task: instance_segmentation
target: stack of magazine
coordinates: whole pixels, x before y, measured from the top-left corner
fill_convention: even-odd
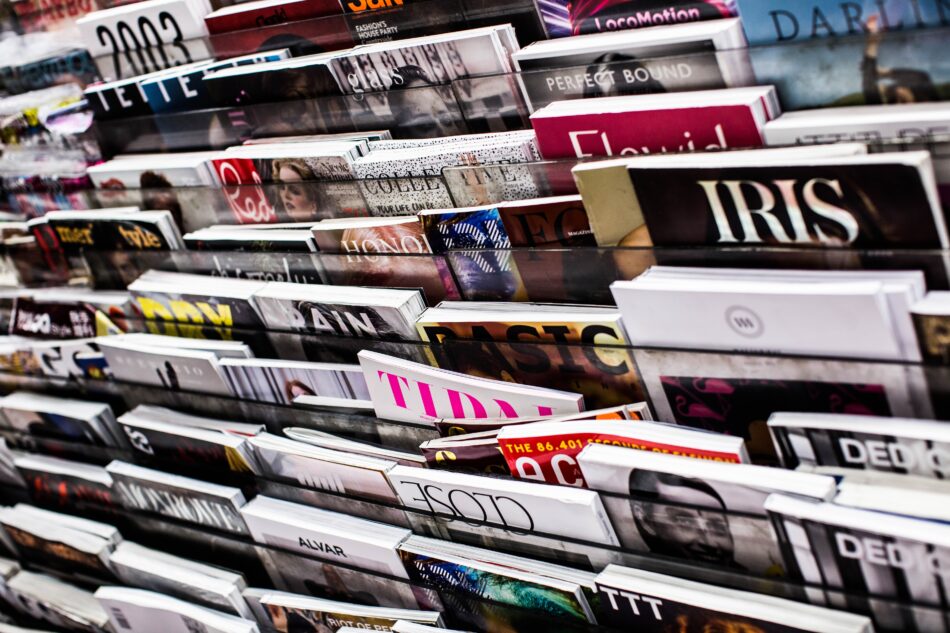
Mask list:
[[[950,413],[946,367],[950,362],[950,74],[944,56],[950,20],[948,0],[782,3],[775,0],[568,1],[230,0],[21,0],[0,19],[0,324],[0,632],[169,633],[510,633],[524,631],[702,633],[950,633],[946,564],[950,550]]]

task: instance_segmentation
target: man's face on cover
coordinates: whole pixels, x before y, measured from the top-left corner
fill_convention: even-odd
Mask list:
[[[661,484],[658,488],[660,503],[646,502],[634,502],[635,517],[639,526],[653,538],[662,542],[671,554],[694,560],[716,564],[733,562],[734,545],[728,519],[719,500],[711,495],[691,487]]]

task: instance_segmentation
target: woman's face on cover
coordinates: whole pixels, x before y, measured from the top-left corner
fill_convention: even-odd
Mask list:
[[[412,136],[416,138],[425,138],[439,136],[449,136],[461,133],[459,124],[456,118],[434,88],[408,89],[402,96],[401,107],[395,114],[401,126],[409,129]]]
[[[313,216],[317,211],[316,204],[299,174],[289,166],[282,166],[278,173],[278,178],[281,183],[279,191],[281,201],[287,213],[291,218],[305,220]]]

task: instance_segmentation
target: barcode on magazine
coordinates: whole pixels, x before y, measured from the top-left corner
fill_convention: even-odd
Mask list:
[[[110,607],[115,620],[118,624],[120,628],[131,630],[131,626],[121,610],[116,607]]]
[[[204,624],[198,621],[193,619],[186,616],[181,616],[184,623],[187,629],[188,633],[207,633],[207,629]]]

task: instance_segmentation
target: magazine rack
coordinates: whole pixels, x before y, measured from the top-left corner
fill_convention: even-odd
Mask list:
[[[644,60],[630,60],[551,71],[535,71],[458,79],[443,85],[415,90],[414,97],[441,105],[442,130],[432,126],[412,130],[377,113],[367,117],[363,98],[376,93],[355,97],[335,97],[234,108],[224,108],[96,122],[104,155],[132,152],[196,150],[225,147],[253,137],[385,129],[401,135],[414,134],[429,136],[523,129],[530,127],[529,115],[549,101],[612,95],[709,89],[750,85],[775,85],[785,112],[831,105],[860,105],[880,98],[863,92],[861,66],[866,38],[856,36]],[[950,29],[887,32],[882,40],[880,58],[883,65],[903,64],[923,73],[935,87],[950,81],[950,64],[943,55],[914,55],[914,50],[940,50],[950,33]],[[496,23],[527,11],[523,1],[506,9],[491,3],[499,0],[454,0],[453,10],[462,24]],[[431,3],[438,14],[445,10],[439,0],[427,0],[412,12],[398,13],[401,19],[418,20],[421,30],[432,28],[423,7]],[[852,60],[853,74],[843,70],[836,81],[828,82],[823,68],[845,67]],[[122,55],[138,62],[137,68],[149,67],[152,57],[138,51]],[[133,72],[130,61],[116,70],[112,74]],[[727,77],[710,68],[717,64],[732,71]],[[666,78],[665,83],[656,81],[650,72]],[[159,66],[172,57],[156,57]],[[173,65],[184,62],[183,54],[175,58]],[[200,59],[198,51],[189,58]]]
[[[556,626],[559,631],[613,631],[605,626],[597,627],[512,606],[437,587],[418,580],[412,581],[307,556],[297,551],[252,542],[246,538],[205,528],[156,514],[80,502],[64,504],[51,503],[49,497],[42,496],[29,501],[51,509],[101,520],[118,526],[125,539],[244,573],[250,586],[267,587],[303,594],[398,608],[422,608],[442,611],[449,625],[484,630],[486,621],[535,626]],[[901,601],[886,595],[858,595],[837,589],[801,583],[787,578],[758,576],[734,569],[536,532],[527,533],[467,518],[459,530],[459,518],[398,507],[258,478],[257,493],[295,502],[333,509],[345,504],[349,514],[408,528],[415,533],[508,552],[593,572],[613,563],[741,590],[749,590],[787,599],[842,608],[871,616],[878,631],[911,631],[915,622],[920,630],[944,630],[921,624],[935,618],[939,621],[949,615],[945,607]],[[89,577],[87,571],[28,556],[26,563],[74,582],[98,584],[112,579]],[[5,488],[3,496],[7,504],[25,500],[20,492]],[[727,520],[768,519],[741,513],[729,512]],[[774,547],[774,543],[745,541],[743,548]],[[627,503],[629,498],[601,493]],[[592,606],[600,616],[596,602]]]
[[[244,340],[262,357],[276,357],[265,348],[275,349],[280,358],[355,364],[359,350],[367,349],[443,369],[583,394],[588,411],[647,400],[657,420],[744,437],[755,462],[772,465],[778,461],[764,423],[776,410],[824,413],[847,411],[889,417],[950,420],[950,366],[733,353],[534,343],[446,340],[439,344],[382,341],[307,335],[193,327],[178,334]],[[0,385],[4,390],[25,389],[113,402],[119,412],[142,402],[219,418],[223,411],[238,419],[265,424],[272,433],[290,426],[301,426],[348,436],[399,449],[417,451],[421,442],[438,437],[432,426],[377,420],[374,416],[352,415],[118,382],[79,378],[68,380],[0,373]]]
[[[123,288],[148,269],[217,275],[223,277],[345,285],[358,285],[423,289],[430,306],[447,299],[498,301],[522,301],[614,305],[609,286],[614,281],[632,279],[654,265],[827,270],[923,270],[929,290],[948,290],[949,250],[911,250],[875,251],[848,249],[814,249],[737,247],[733,248],[581,247],[577,248],[523,248],[500,250],[450,251],[443,255],[288,253],[256,253],[225,251],[86,252],[84,256],[95,286],[101,289]]]
[[[315,253],[268,253],[193,251],[172,251],[144,253],[116,251],[85,253],[85,259],[98,288],[124,288],[141,274],[150,269],[208,274],[228,278],[249,278],[264,281],[290,281],[300,283],[321,283],[422,289],[429,304],[434,305],[443,300],[460,298],[461,294],[445,256],[431,255],[405,255],[395,259],[390,255],[374,255]]]
[[[440,85],[377,93],[370,93],[224,108],[217,108],[159,115],[96,121],[95,126],[103,156],[111,156],[122,153],[221,149],[240,144],[249,138],[378,130],[391,130],[396,137],[431,137],[472,132],[456,102],[450,86]],[[389,103],[398,99],[440,104],[438,121],[433,120],[431,125],[407,127],[389,107]],[[370,96],[382,105],[374,112],[368,102]]]
[[[5,392],[16,390],[33,390],[63,396],[110,402],[117,415],[139,404],[161,406],[210,417],[221,417],[265,425],[270,433],[280,434],[283,428],[297,426],[342,435],[396,449],[417,451],[420,443],[439,436],[433,427],[379,420],[372,416],[324,411],[301,407],[250,401],[216,395],[167,390],[157,387],[112,381],[73,378],[68,380],[8,374],[0,374],[0,388]],[[33,444],[40,447],[48,445],[64,454],[68,451],[78,459],[88,447],[8,433],[8,437],[18,445],[28,448]],[[127,454],[105,450],[88,452],[97,462],[104,463]]]
[[[372,10],[347,11],[341,14],[222,33],[184,40],[164,41],[161,35],[172,35],[153,30],[130,34],[125,39],[111,42],[113,50],[110,54],[96,57],[95,64],[104,82],[123,79],[209,59],[224,59],[288,47],[294,57],[343,49],[362,44],[429,35],[497,24],[512,23],[523,46],[546,37],[530,0],[505,1],[495,0],[424,0],[412,4],[389,3],[388,7]]]

